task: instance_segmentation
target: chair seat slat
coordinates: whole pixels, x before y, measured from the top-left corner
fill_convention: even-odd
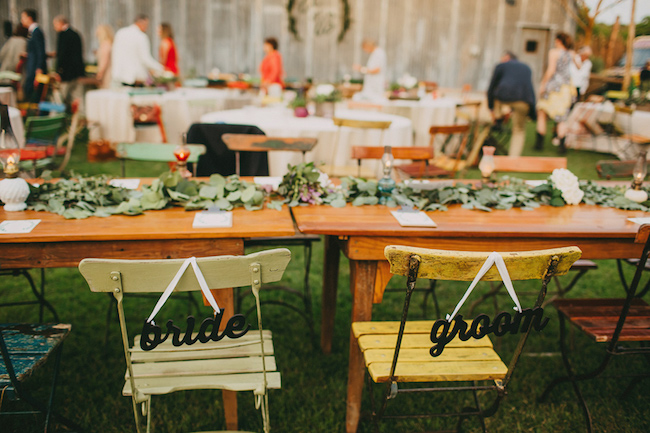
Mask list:
[[[216,375],[195,376],[185,377],[136,378],[135,381],[139,391],[147,395],[159,395],[184,390],[215,389],[223,389],[233,391],[251,391],[257,389],[261,386],[263,379],[263,373],[250,373],[246,374]],[[267,388],[272,389],[281,389],[281,378],[279,372],[271,372],[267,374]],[[131,386],[130,381],[126,381],[123,390],[123,396],[131,396]]]
[[[245,358],[231,358],[223,359],[158,362],[152,362],[133,364],[133,370],[136,378],[155,377],[178,377],[214,375],[224,375],[244,373],[263,372],[262,357],[247,357]],[[265,357],[267,371],[275,371],[276,367],[275,358],[272,356]],[[124,376],[128,377],[128,373]]]
[[[396,378],[398,382],[415,382],[468,381],[495,380],[504,378],[508,370],[506,365],[500,360],[498,361],[486,361],[464,362],[452,361],[448,362],[444,361],[436,362],[437,361],[397,363],[396,371]],[[376,383],[387,382],[390,374],[391,362],[377,362],[369,365],[368,369],[372,378]]]

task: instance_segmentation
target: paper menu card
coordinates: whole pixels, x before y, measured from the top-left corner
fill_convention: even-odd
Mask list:
[[[32,220],[6,220],[0,223],[0,234],[22,234],[29,233],[42,221],[39,219]]]
[[[391,211],[391,213],[397,220],[401,226],[406,227],[437,227],[437,224],[425,213],[421,211],[409,211],[397,210],[395,211]]]
[[[111,186],[134,190],[138,188],[140,183],[140,179],[134,179],[130,178],[128,179],[112,179],[109,183]]]
[[[280,176],[255,176],[253,179],[254,183],[258,185],[270,185],[274,191],[277,190],[282,181],[283,178]]]
[[[650,217],[643,217],[639,218],[628,218],[628,220],[632,222],[640,225],[645,224],[650,224]]]
[[[201,212],[197,212],[195,215],[192,227],[195,228],[231,228],[233,223],[233,219],[232,212],[216,212],[205,211]]]

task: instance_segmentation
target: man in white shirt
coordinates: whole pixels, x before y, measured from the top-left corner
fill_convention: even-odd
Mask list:
[[[578,51],[575,61],[570,63],[571,76],[573,85],[577,90],[578,100],[582,99],[586,93],[589,86],[590,75],[592,67],[592,63],[589,58],[592,54],[591,47],[585,46]]]
[[[363,89],[360,93],[358,99],[364,99],[368,100],[384,98],[387,65],[386,54],[382,48],[378,47],[374,40],[365,39],[362,44],[362,49],[370,55],[366,66],[355,65],[354,70],[361,72],[364,76],[364,80]]]
[[[163,72],[163,66],[152,57],[150,51],[150,43],[149,38],[146,33],[149,23],[149,18],[145,15],[139,13],[133,25],[118,30],[115,35],[112,50],[112,72],[113,82],[119,85],[123,85],[132,86],[146,81],[150,70],[159,72]]]

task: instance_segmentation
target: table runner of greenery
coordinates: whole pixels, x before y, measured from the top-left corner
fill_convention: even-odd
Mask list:
[[[226,177],[216,174],[205,181],[185,179],[177,172],[167,172],[139,190],[130,190],[110,185],[110,177],[105,175],[90,177],[74,175],[70,178],[31,187],[28,203],[29,209],[56,213],[70,219],[80,219],[92,216],[104,217],[116,214],[138,215],[147,210],[163,209],[172,206],[182,206],[187,210],[216,208],[227,211],[240,206],[252,211],[265,207],[279,210],[284,203],[291,207],[310,204],[342,207],[349,203],[355,206],[378,204],[381,196],[377,181],[351,177],[342,178],[340,186],[335,185],[310,162],[290,167],[276,193],[269,187],[248,182],[235,175]],[[427,211],[447,211],[447,205],[460,204],[463,208],[490,211],[494,209],[506,210],[512,208],[533,209],[542,205],[563,206],[569,203],[584,203],[629,210],[650,211],[650,200],[643,203],[636,203],[624,197],[625,186],[603,186],[590,181],[579,181],[567,170],[554,172],[546,183],[530,187],[522,178],[504,177],[497,182],[487,184],[457,183],[430,184],[430,189],[421,189],[412,184],[399,183],[387,198],[388,207],[407,206]]]

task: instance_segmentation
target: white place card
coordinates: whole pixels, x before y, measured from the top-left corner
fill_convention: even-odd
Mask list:
[[[193,223],[193,228],[231,228],[233,223],[233,219],[232,212],[214,212],[205,211],[196,213]]]
[[[525,184],[531,187],[536,187],[544,184],[548,182],[545,180],[527,180],[526,179]]]
[[[640,225],[645,224],[650,224],[650,217],[643,217],[639,218],[628,218],[628,220],[632,222]]]
[[[29,233],[42,221],[39,219],[32,220],[6,220],[0,223],[0,234],[20,234]]]
[[[282,181],[283,178],[279,176],[257,176],[253,178],[254,183],[258,185],[270,185],[273,189],[274,191],[277,190]]]
[[[128,178],[130,179],[112,179],[109,183],[111,186],[124,188],[126,189],[135,190],[139,187],[140,181],[140,179],[134,179]]]
[[[421,211],[402,211],[398,210],[396,211],[391,211],[391,213],[397,220],[401,226],[406,227],[437,227],[437,224],[425,213]]]

